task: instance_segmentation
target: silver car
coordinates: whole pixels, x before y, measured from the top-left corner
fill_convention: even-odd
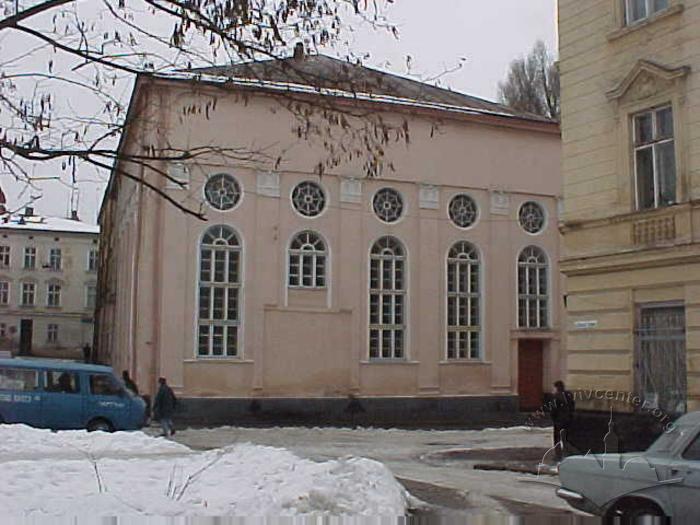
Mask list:
[[[673,518],[674,523],[697,523],[700,519],[700,411],[685,415],[677,420],[674,427],[663,434],[646,452],[631,454],[611,454],[576,456],[566,458],[558,467],[561,485],[556,494],[565,500],[574,508],[611,519],[619,516],[622,523],[634,523],[636,519],[646,516],[662,516]]]

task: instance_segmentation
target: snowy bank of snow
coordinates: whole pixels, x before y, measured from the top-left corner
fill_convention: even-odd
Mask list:
[[[74,431],[53,432],[49,430],[37,429],[24,425],[0,425],[0,463],[13,460],[46,458],[59,459],[83,459],[89,456],[98,457],[130,457],[148,455],[186,454],[190,452],[189,448],[163,438],[153,438],[141,432],[119,432],[113,433]]]
[[[400,517],[406,513],[408,495],[387,468],[375,461],[359,458],[347,458],[319,463],[302,459],[283,449],[244,444],[196,454],[185,447],[141,434],[68,432],[51,433],[20,426],[0,426],[0,446],[4,452],[13,445],[26,452],[36,445],[34,459],[6,461],[0,466],[0,503],[4,520],[18,521],[51,518],[81,518],[87,521],[102,517],[171,516],[227,516],[260,517],[312,515]],[[59,457],[50,447],[52,441],[72,455],[76,450],[89,451],[83,459]],[[134,455],[128,459],[101,455],[115,450]],[[172,454],[168,456],[147,457],[144,453],[152,454]],[[177,446],[184,454],[172,456]],[[2,442],[6,438],[12,443]]]

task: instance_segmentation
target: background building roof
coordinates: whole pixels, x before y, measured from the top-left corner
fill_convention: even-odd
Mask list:
[[[71,233],[92,234],[97,235],[100,231],[99,226],[72,219],[53,217],[47,217],[36,215],[27,216],[23,215],[15,215],[3,218],[0,222],[0,230],[27,231],[37,231],[58,232]]]

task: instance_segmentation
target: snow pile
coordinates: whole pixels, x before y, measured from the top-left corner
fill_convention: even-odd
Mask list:
[[[0,467],[0,506],[3,510],[3,520],[27,521],[63,518],[90,521],[103,517],[166,516],[170,517],[221,516],[261,517],[312,515],[393,517],[405,515],[408,495],[385,466],[375,461],[359,458],[348,458],[320,463],[302,459],[283,449],[243,444],[203,453],[195,453],[185,447],[139,434],[109,434],[78,432],[64,432],[52,434],[22,426],[0,427],[0,447],[15,446],[24,457],[35,449],[34,459],[3,461]],[[70,456],[64,459],[53,453],[46,455],[52,437]],[[132,458],[102,456],[96,451],[125,453],[133,445]],[[73,458],[77,449],[86,452],[82,459]],[[184,450],[182,455],[173,456],[174,446]],[[13,443],[1,442],[7,437]]]
[[[117,432],[112,434],[100,432],[88,433],[84,431],[73,431],[53,432],[49,430],[42,430],[23,425],[0,425],[0,462],[22,459],[49,458],[62,459],[83,459],[89,456],[102,457],[130,457],[147,455],[186,454],[190,452],[189,448],[163,438],[152,438],[141,432]]]

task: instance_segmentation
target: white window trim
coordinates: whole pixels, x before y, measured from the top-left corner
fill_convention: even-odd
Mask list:
[[[24,307],[32,307],[36,306],[37,302],[37,287],[35,282],[25,282],[27,281],[21,283],[20,290],[20,305]],[[25,287],[30,285],[32,286],[32,303],[25,302]]]
[[[49,248],[48,266],[49,271],[62,271],[63,267],[63,250],[60,248]],[[53,262],[54,258],[54,254],[58,254],[58,265],[54,266]]]
[[[49,308],[60,308],[62,305],[62,287],[61,283],[53,282],[48,282],[46,288],[47,293],[46,296],[46,306]],[[51,304],[51,300],[52,296],[56,296],[57,300],[56,304]],[[52,292],[50,288],[57,286],[58,290]]]
[[[86,266],[87,272],[92,273],[96,273],[99,263],[99,250],[95,248],[89,248],[87,254],[87,261]],[[91,269],[92,253],[96,254],[95,255],[95,267]]]
[[[330,255],[327,241],[320,233],[310,230],[303,230],[292,235],[287,250],[287,268],[286,283],[287,287],[293,290],[327,290],[329,286],[328,280]],[[319,251],[315,250],[311,251],[297,250],[291,247],[297,237],[308,233],[314,235],[323,243],[323,250]],[[304,285],[303,259],[309,256],[312,260],[312,285]],[[299,284],[291,284],[291,260],[294,255],[300,256],[299,265]],[[323,285],[318,285],[318,257],[323,256],[325,261],[324,265]]]
[[[669,103],[658,106],[632,114],[632,131],[633,165],[634,188],[635,198],[635,207],[637,211],[652,210],[667,207],[660,205],[660,193],[659,176],[656,163],[657,146],[670,143],[674,144],[675,183],[676,195],[673,203],[678,203],[678,163],[676,157],[676,137],[675,128],[677,115],[674,110],[673,105]],[[665,109],[670,109],[672,115],[674,128],[672,137],[667,139],[655,140],[640,146],[637,145],[637,132],[636,119],[641,116],[647,114],[651,114],[652,118],[652,133],[656,133],[657,125],[657,113]],[[640,208],[639,183],[639,176],[637,168],[637,152],[646,149],[651,149],[652,157],[654,204],[653,208]]]
[[[10,280],[6,279],[0,279],[0,284],[5,283],[7,286],[7,299],[8,300],[4,301],[1,300],[2,296],[0,291],[0,306],[9,306],[11,303],[11,284]]]
[[[481,252],[477,246],[471,242],[458,240],[452,243],[449,247],[445,256],[445,308],[444,321],[445,327],[444,358],[446,362],[454,362],[467,361],[472,362],[483,361],[484,357],[484,336],[485,332],[484,327],[484,300],[485,296],[484,291],[484,282],[485,284],[483,257]],[[457,327],[457,330],[451,330],[449,323],[449,299],[451,292],[449,292],[449,264],[457,261],[450,258],[450,253],[455,245],[461,242],[466,242],[476,251],[477,259],[475,262],[478,266],[478,281],[479,291],[476,295],[478,302],[478,309],[479,325],[476,330],[469,329],[473,327],[465,327],[467,329],[459,330],[464,327]],[[476,331],[479,335],[478,357],[449,357],[448,352],[449,331]],[[456,292],[457,296],[463,296],[468,297],[468,294]],[[471,318],[471,312],[468,312],[469,317]],[[464,262],[471,261],[465,259]]]
[[[96,307],[97,301],[97,287],[96,283],[86,283],[85,286],[85,308],[88,309],[93,309]],[[91,306],[89,303],[90,293],[90,291],[89,291],[91,287],[95,289],[95,304]]]
[[[531,244],[525,246],[518,251],[516,261],[516,317],[517,327],[521,330],[551,330],[552,324],[552,280],[551,261],[547,251],[538,245]],[[546,301],[546,317],[544,326],[523,326],[520,321],[520,300],[522,296],[520,292],[520,258],[525,250],[530,248],[535,248],[543,254],[545,263],[547,295],[537,294],[538,301],[544,298]],[[539,317],[539,302],[538,304],[538,319]],[[524,295],[529,297],[529,293]]]
[[[60,329],[58,324],[54,323],[49,323],[47,326],[47,343],[56,345],[59,344],[60,336]],[[52,332],[54,333],[54,337],[51,336]],[[52,330],[53,327],[56,330]]]
[[[669,0],[667,6],[655,11],[653,8],[654,4],[654,0],[645,0],[645,16],[633,21],[630,17],[632,10],[632,2],[635,0],[623,0],[623,20],[625,26],[632,27],[647,21],[669,9],[673,4],[672,0]]]
[[[11,264],[11,253],[12,251],[10,245],[0,245],[0,268],[10,268]],[[6,254],[7,262],[5,262],[5,251],[7,252]]]
[[[237,229],[227,224],[222,224],[213,225],[203,230],[199,237],[197,244],[197,264],[195,268],[196,273],[195,284],[195,313],[193,317],[194,322],[193,327],[193,357],[194,361],[227,361],[244,362],[245,334],[244,326],[245,308],[244,280],[245,272],[245,246],[243,237]],[[238,239],[239,265],[238,304],[238,322],[236,326],[238,327],[237,341],[237,353],[235,356],[231,355],[220,355],[222,356],[208,355],[204,356],[199,354],[199,328],[200,322],[199,311],[200,291],[201,283],[200,279],[201,265],[201,252],[203,238],[210,230],[219,226],[224,226],[231,229]]]
[[[23,254],[23,269],[28,270],[35,270],[36,266],[38,251],[35,246],[25,246]],[[28,266],[27,263],[29,252],[29,250],[34,250],[31,258],[33,263],[31,266]]]
[[[383,235],[373,241],[370,246],[368,254],[367,265],[367,327],[366,354],[369,363],[396,362],[410,362],[409,351],[410,346],[409,341],[410,313],[410,286],[409,261],[409,253],[405,244],[399,237],[392,235]],[[395,325],[371,324],[371,299],[373,290],[371,286],[371,282],[373,249],[377,242],[386,237],[393,238],[403,250],[403,290],[400,291],[403,298],[403,325]],[[371,357],[371,330],[382,330],[382,326],[400,326],[403,336],[403,356],[394,358],[395,350],[392,345],[392,357],[383,357],[380,355],[376,357]],[[378,352],[381,354],[381,344]],[[379,313],[381,318],[381,307]],[[382,296],[381,291],[378,295]]]

